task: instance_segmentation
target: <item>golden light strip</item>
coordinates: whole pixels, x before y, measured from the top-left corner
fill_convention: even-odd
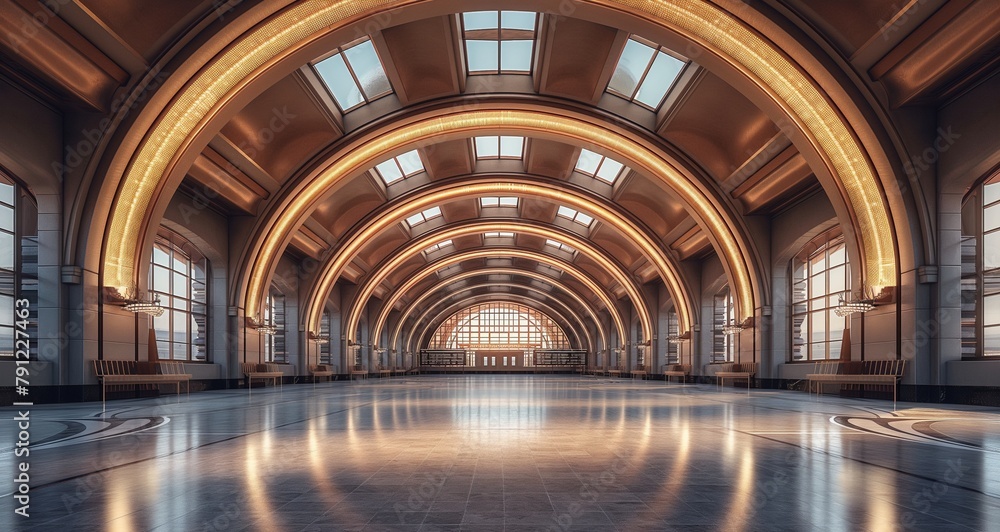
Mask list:
[[[579,193],[540,183],[505,182],[479,182],[426,192],[415,196],[404,203],[382,213],[366,226],[346,239],[321,268],[318,278],[306,299],[307,304],[306,323],[316,327],[322,314],[323,301],[333,288],[342,271],[365,245],[387,228],[400,223],[409,214],[459,198],[496,195],[515,195],[519,197],[538,197],[571,207],[591,215],[619,231],[626,237],[655,265],[678,309],[678,318],[682,330],[689,330],[693,324],[689,310],[694,301],[682,281],[678,267],[669,256],[664,254],[650,236],[611,207],[607,207]]]
[[[620,338],[625,338],[626,327],[623,321],[616,313],[611,310],[615,308],[613,300],[606,294],[604,288],[592,280],[588,275],[571,263],[540,252],[509,248],[493,248],[460,252],[433,263],[432,267],[437,270],[468,260],[491,258],[519,258],[536,261],[562,270],[566,273],[577,279],[596,295],[609,310]],[[344,327],[348,331],[356,331],[361,312],[364,306],[356,303],[349,313],[347,322],[350,328]],[[357,302],[367,301],[376,287],[381,281],[377,283],[366,283],[365,290],[358,292]],[[378,273],[383,277],[394,268],[388,265]],[[649,322],[640,320],[643,327],[644,333],[651,330]],[[411,247],[395,258],[407,255],[413,256]],[[397,289],[405,292],[408,288],[406,283]],[[348,339],[354,339],[354,333],[347,333]],[[641,309],[642,303],[641,299],[636,307]]]
[[[186,86],[143,140],[118,189],[115,204],[110,220],[103,260],[104,284],[124,288],[136,282],[137,244],[141,240],[144,221],[162,179],[197,130],[234,95],[236,91],[270,61],[301,44],[317,33],[332,31],[363,15],[402,7],[411,2],[392,0],[303,0],[241,36]],[[597,5],[616,7],[681,33],[712,50],[739,69],[760,81],[805,131],[845,191],[862,239],[867,285],[876,288],[896,285],[894,234],[880,186],[864,152],[846,124],[816,86],[778,50],[730,14],[705,0],[580,0]],[[739,259],[737,246],[726,227],[717,227],[719,220],[702,195],[694,204],[713,229],[720,229],[719,238],[723,253],[730,259]],[[752,304],[741,299],[749,294],[746,267],[731,272],[743,317],[752,315]],[[251,277],[250,302],[259,302],[260,287],[267,281]],[[278,224],[278,237],[288,235],[290,216]],[[318,180],[327,186],[344,175],[339,171]],[[383,151],[394,143],[375,141],[372,149],[359,152]],[[276,252],[274,246],[266,246],[264,257],[269,264]],[[689,183],[678,190],[683,196],[692,193],[694,186]],[[603,140],[609,131],[592,131]],[[531,124],[546,130],[552,124]],[[359,161],[356,152],[347,167]],[[579,139],[594,142],[587,134]],[[491,126],[506,126],[503,120]],[[416,130],[404,136],[416,137]]]
[[[460,300],[461,301],[466,301],[470,299],[481,299],[485,298],[493,301],[490,297],[495,297],[497,301],[503,300],[496,296],[511,296],[526,299],[530,303],[522,303],[528,306],[536,307],[544,307],[550,312],[563,318],[568,322],[570,321],[562,312],[550,306],[532,298],[525,296],[520,296],[509,294],[483,294]],[[545,295],[539,288],[528,285],[520,285],[513,283],[493,283],[488,282],[484,283],[463,287],[461,291],[476,289],[495,286],[504,286],[514,288],[520,288]],[[426,311],[422,314],[416,323],[421,323],[426,316],[435,309],[440,301],[430,305]],[[388,345],[393,346],[398,345],[399,335],[402,326],[397,326],[391,341]],[[567,308],[574,320],[582,329],[586,329],[586,323],[577,315]],[[409,315],[415,308],[413,304],[409,305],[405,314],[400,321],[400,325],[404,319],[409,317]],[[576,340],[582,344],[576,331],[571,331]],[[592,343],[589,336],[586,342],[588,346],[593,347]],[[606,345],[606,339],[601,337],[601,341]],[[449,307],[450,308],[458,304],[457,302]],[[408,339],[412,341],[412,333]],[[536,308],[536,310],[542,311],[542,308]],[[433,293],[433,289],[428,291]],[[416,331],[411,329],[411,333]],[[595,317],[595,323],[598,323]],[[372,334],[372,337],[378,337]]]
[[[420,296],[410,303],[401,315],[391,339],[390,345],[396,345],[402,326],[411,313],[425,300],[445,286],[470,278],[484,275],[505,274],[523,276],[549,284],[563,291],[577,304],[586,310],[591,318],[598,327],[601,340],[607,345],[607,339],[602,326],[588,304],[567,286],[556,279],[537,272],[508,268],[490,268],[466,272],[446,278],[421,294]],[[382,328],[387,320],[388,314],[398,301],[404,294],[399,291],[395,291],[391,299],[386,302],[373,330],[373,337],[378,338]],[[413,277],[421,280],[435,273],[440,268],[427,268]]]
[[[347,331],[356,331],[357,323],[364,306],[375,290],[395,268],[421,252],[429,242],[492,231],[507,231],[567,241],[590,259],[596,262],[607,271],[624,287],[639,314],[640,322],[643,326],[644,338],[651,338],[653,329],[649,312],[638,288],[633,281],[601,252],[587,241],[569,233],[560,232],[519,222],[508,222],[502,223],[488,222],[467,225],[442,232],[428,234],[417,240],[410,242],[409,246],[392,259],[379,271],[373,274],[359,290],[355,305],[350,314]],[[405,294],[420,281],[415,277],[410,277],[407,282],[394,290],[396,295]],[[380,332],[385,323],[381,314],[374,329]],[[348,333],[348,338],[353,339],[354,334]],[[435,265],[437,271],[444,266]],[[609,306],[609,313],[615,307]]]
[[[494,294],[488,299],[491,301],[515,301],[530,306],[525,300],[530,299],[526,296],[522,296],[513,294]],[[452,304],[447,308],[454,308],[460,305],[465,305],[471,301],[482,301],[487,300],[487,296],[481,293],[480,295],[472,296],[461,299]],[[427,317],[440,303],[440,301],[429,306],[417,319],[417,323],[422,323]],[[607,346],[608,338],[604,331],[604,326],[598,321],[596,321],[599,330],[601,345]],[[402,345],[413,345],[413,335],[417,332],[415,328],[410,330],[406,337],[406,342]],[[393,337],[398,339],[402,331],[398,329]],[[590,337],[587,337],[587,344],[593,348]],[[529,300],[535,304],[549,306],[537,301]],[[578,321],[582,321],[579,316],[574,316]],[[588,313],[592,313],[589,306],[587,308]],[[597,319],[595,314],[593,319]]]

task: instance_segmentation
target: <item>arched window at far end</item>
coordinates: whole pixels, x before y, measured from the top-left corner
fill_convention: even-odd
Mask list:
[[[201,362],[208,362],[208,261],[194,245],[173,231],[161,228],[154,245],[150,270],[149,291],[158,295],[165,311],[162,315],[154,318],[153,323],[156,339],[157,355],[160,360],[171,360]]]

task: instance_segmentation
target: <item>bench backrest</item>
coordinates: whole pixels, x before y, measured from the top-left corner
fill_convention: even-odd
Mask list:
[[[813,373],[816,374],[830,374],[828,375],[838,374],[841,368],[841,362],[837,361],[817,361],[815,363]]]
[[[745,373],[756,374],[758,366],[758,363],[739,363],[733,365],[733,369],[730,371]]]
[[[872,361],[866,361],[862,362],[863,366],[863,374],[872,375],[893,375],[901,377],[904,369],[905,360],[876,360]]]
[[[181,375],[186,374],[183,362],[175,361],[161,361],[157,363],[158,369],[158,373],[164,375]]]
[[[135,374],[136,366],[136,361],[116,360],[93,360],[95,376],[114,375],[128,375]]]
[[[691,364],[670,364],[666,366],[666,371],[678,371],[688,373],[690,373],[691,369]]]

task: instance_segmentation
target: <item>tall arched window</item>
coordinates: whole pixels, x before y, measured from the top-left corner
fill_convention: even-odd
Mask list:
[[[265,312],[264,319],[265,323],[272,324],[276,329],[275,334],[265,335],[264,342],[264,362],[287,363],[287,357],[285,333],[285,297],[276,287],[272,286],[265,303]]]
[[[676,309],[672,309],[667,312],[667,334],[665,364],[675,364],[680,363],[679,356],[679,342],[675,340],[679,333],[679,323]],[[675,341],[670,341],[671,337]]]
[[[319,364],[333,364],[332,355],[332,349],[333,339],[324,343],[319,343]],[[331,325],[331,315],[328,310],[324,310],[320,322],[320,334],[328,338],[330,337]]]
[[[567,337],[562,329],[553,319],[533,308],[523,305],[505,302],[489,302],[470,306],[457,312],[447,319],[439,326],[430,343],[430,349],[472,349],[476,350],[505,349],[562,349],[571,347]]]
[[[809,243],[792,261],[791,284],[791,356],[794,361],[837,359],[841,356],[843,335],[847,324],[847,318],[838,316],[835,312],[839,299],[850,290],[850,271],[843,237],[838,229],[821,235]]]
[[[963,210],[962,274],[962,355],[967,358],[990,357],[1000,356],[1000,174],[996,174],[980,186],[976,187],[966,200]]]
[[[189,241],[171,231],[162,228],[154,245],[150,272],[149,291],[158,295],[166,311],[153,320],[159,360],[207,361],[208,317],[208,261]]]
[[[735,353],[733,337],[725,333],[723,328],[735,319],[735,314],[732,293],[727,285],[715,295],[713,307],[713,340],[712,363],[733,362]]]
[[[37,206],[33,197],[19,184],[0,173],[0,360],[14,358],[17,350],[16,340],[27,338],[29,342],[28,357],[32,360],[37,359],[37,293],[38,249],[37,226]],[[27,320],[19,319],[15,310],[27,307],[29,314]],[[15,303],[20,300],[26,301],[27,305]]]

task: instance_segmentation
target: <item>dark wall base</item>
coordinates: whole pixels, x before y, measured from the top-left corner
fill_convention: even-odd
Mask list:
[[[1000,387],[907,385],[901,385],[898,390],[898,400],[905,402],[934,403],[1000,407]],[[31,402],[35,404],[47,404],[101,401],[101,388],[98,384],[87,385],[39,386],[31,387],[28,396],[18,396],[14,387],[0,387],[0,406],[8,406],[16,402]],[[159,387],[150,385],[109,387],[108,399],[112,400],[145,397],[172,397],[172,386]],[[891,388],[883,386],[842,386],[840,396],[892,400]],[[191,381],[191,394],[208,390],[246,389],[246,379],[215,379]],[[802,380],[774,379],[754,379],[753,389],[762,389],[806,391],[806,383]],[[709,376],[689,376],[685,383],[716,384],[716,378]],[[309,377],[294,377],[288,376],[283,379],[283,386],[313,382]],[[731,384],[727,382],[727,388],[745,388],[746,380],[737,380]],[[523,372],[499,371],[476,371],[485,374],[524,374]],[[455,371],[424,371],[425,374],[460,374]],[[350,382],[350,375],[341,375],[333,383]],[[683,385],[679,379],[673,377],[667,386]],[[545,371],[544,373],[574,374],[572,371]],[[651,375],[650,379],[663,381],[663,375]],[[254,380],[253,388],[259,387],[264,383]],[[826,386],[827,393],[832,393],[833,386]],[[620,377],[626,380],[632,380],[627,377]]]

